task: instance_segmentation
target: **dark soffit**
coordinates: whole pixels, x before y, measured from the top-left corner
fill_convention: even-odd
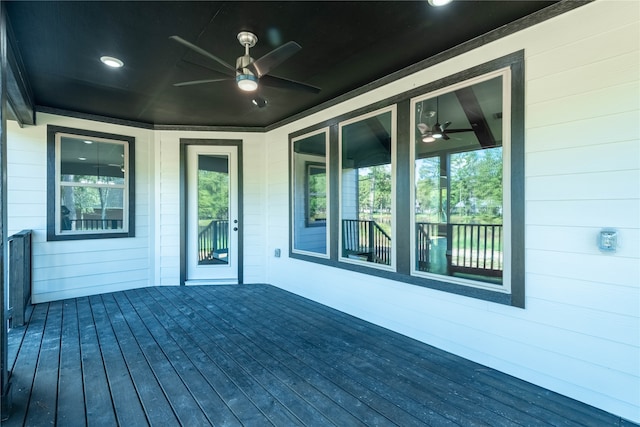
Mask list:
[[[64,111],[161,128],[181,126],[264,129],[323,106],[429,60],[458,46],[482,43],[486,33],[498,34],[511,25],[516,31],[529,16],[544,16],[545,10],[554,10],[549,16],[563,11],[557,1],[497,1],[456,1],[443,8],[433,8],[424,1],[393,1],[317,2],[303,1],[265,2],[85,1],[7,1],[7,11],[15,36],[14,45],[21,55],[37,109],[41,111]],[[242,29],[254,32],[260,41],[250,52],[255,59],[290,39],[298,42],[304,49],[273,70],[271,74],[321,87],[320,95],[261,87],[258,94],[269,101],[264,109],[251,104],[251,95],[240,92],[231,81],[188,87],[173,87],[176,82],[220,77],[217,64],[190,51],[167,38],[172,35],[179,35],[231,63],[244,52],[235,37]],[[123,69],[108,69],[97,59],[103,55],[117,56],[126,63]],[[572,7],[580,2],[564,2]]]

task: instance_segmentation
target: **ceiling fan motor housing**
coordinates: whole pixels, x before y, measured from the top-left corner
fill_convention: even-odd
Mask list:
[[[253,58],[248,55],[244,55],[237,58],[236,63],[236,75],[252,75],[253,77],[253,73],[250,70],[246,68],[249,64],[253,62]]]

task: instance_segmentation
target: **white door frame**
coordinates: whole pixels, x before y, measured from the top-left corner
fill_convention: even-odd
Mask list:
[[[223,140],[181,139],[180,155],[181,159],[181,238],[180,285],[213,284],[235,284],[242,283],[243,271],[242,267],[243,243],[242,222],[242,145],[240,140]],[[235,210],[232,206],[229,217],[230,229],[230,248],[235,248],[229,255],[229,264],[197,266],[197,261],[192,260],[198,250],[190,253],[189,248],[197,237],[197,225],[195,225],[195,233],[190,217],[197,208],[189,187],[198,167],[196,162],[195,170],[190,164],[189,157],[193,162],[199,154],[228,155],[230,160],[229,170],[231,183],[230,193],[231,199],[235,198]],[[189,173],[193,174],[190,180]]]

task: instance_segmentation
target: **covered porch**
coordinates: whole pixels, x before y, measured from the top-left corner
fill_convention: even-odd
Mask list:
[[[187,287],[151,287],[33,305],[27,325],[9,331],[9,362],[13,406],[10,417],[2,426],[81,425],[111,426],[172,425],[198,426],[207,425],[332,425],[343,426],[366,425],[509,425],[618,426],[630,424],[616,416],[462,358],[269,285],[238,285]]]

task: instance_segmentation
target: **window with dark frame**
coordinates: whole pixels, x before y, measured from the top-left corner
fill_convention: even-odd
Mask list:
[[[395,119],[395,106],[378,112],[371,113],[340,123],[339,143],[341,156],[340,189],[340,243],[340,258],[345,261],[366,263],[379,268],[389,268],[393,266],[394,258],[394,187]]]
[[[296,242],[292,236],[291,257],[321,264],[517,307],[524,306],[524,51],[518,51],[350,113],[326,121],[330,134],[326,162],[333,167],[327,174],[330,188],[336,189],[327,198],[330,214],[328,224],[332,227],[326,257],[311,256],[296,249]],[[345,230],[345,222],[356,223],[382,220],[385,212],[389,212],[392,224],[386,245],[374,239],[363,239],[368,230],[357,227]],[[368,119],[389,108],[398,109],[391,123],[397,130],[397,141],[386,150],[381,123],[367,123]],[[385,205],[383,187],[388,180],[397,188]],[[313,133],[313,127],[294,133],[298,135]],[[377,252],[393,254],[389,263]],[[376,191],[372,192],[372,181],[376,181]],[[293,186],[291,200],[296,204]],[[291,236],[296,235],[292,221]],[[352,239],[357,244],[346,247]],[[300,138],[290,136],[291,143]]]
[[[122,237],[134,237],[133,191],[134,187],[134,138],[126,136],[49,125],[48,130],[48,199],[47,240],[71,240]]]
[[[291,154],[292,209],[291,213],[293,226],[292,237],[292,250],[302,254],[318,257],[328,257],[329,223],[330,214],[329,209],[328,156],[328,128],[323,128],[292,139]]]
[[[503,160],[503,141],[509,134],[509,122],[504,119],[504,96],[509,73],[507,69],[433,93],[412,99],[414,145],[413,240],[413,274],[428,277],[448,276],[466,285],[486,286],[498,289],[504,285],[504,242],[509,236],[509,229],[504,227],[503,214],[503,199],[510,196],[503,193]]]

